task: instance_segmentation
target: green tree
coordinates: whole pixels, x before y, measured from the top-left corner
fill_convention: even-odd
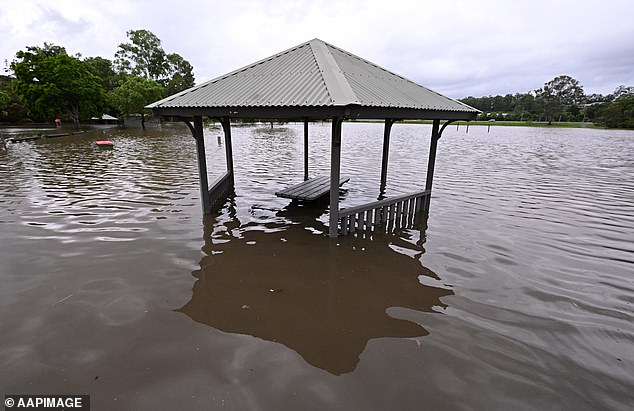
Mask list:
[[[141,77],[130,77],[118,87],[112,90],[109,94],[110,99],[122,115],[128,116],[134,114],[141,114],[141,119],[142,127],[145,128],[145,114],[150,112],[144,108],[147,105],[162,98],[163,87],[155,81]]]
[[[606,127],[613,128],[634,128],[634,87],[619,86],[612,95],[616,96],[612,102],[603,104],[598,107],[596,114],[596,122]]]
[[[195,85],[195,81],[193,73],[193,68],[189,62],[176,53],[172,53],[167,56],[168,66],[168,77],[170,78],[166,86],[166,96],[174,94],[194,86]]]
[[[115,72],[112,61],[108,59],[100,57],[88,57],[83,60],[90,72],[101,79],[102,85],[106,91],[110,91],[119,85],[125,78],[124,76]]]
[[[105,94],[99,78],[92,74],[84,63],[78,59],[67,55],[65,49],[61,47],[44,43],[44,47],[27,47],[26,51],[19,51],[16,55],[16,59],[10,64],[15,76],[13,88],[18,96],[22,99],[31,116],[37,119],[49,119],[66,113],[78,128],[80,123],[80,119],[99,114],[103,107]]]
[[[584,95],[583,88],[576,79],[566,75],[561,75],[548,82],[542,88],[535,90],[536,101],[542,108],[546,117],[548,124],[552,124],[553,118],[559,116],[560,120],[564,108],[577,107],[584,101]]]
[[[615,101],[624,96],[634,96],[634,86],[628,86],[620,85],[620,86],[616,88],[614,92],[612,94],[613,100]]]
[[[132,30],[125,32],[131,42],[118,44],[119,49],[115,54],[115,66],[121,72],[134,76],[142,77],[153,80],[158,81],[164,78],[167,68],[166,54],[161,45],[161,40],[155,35],[147,30]]]
[[[7,109],[11,102],[11,98],[8,92],[0,89],[0,120],[5,120],[8,116],[8,111]]]
[[[0,89],[0,109],[1,109],[9,105],[11,101],[11,99],[9,94],[7,91],[3,90]]]
[[[161,40],[149,30],[131,30],[126,33],[131,42],[120,44],[115,56],[114,65],[119,72],[156,81],[166,88],[166,93],[171,94],[193,86],[194,84],[193,68],[190,63],[177,53],[167,54],[161,46]]]
[[[26,110],[22,102],[13,90],[12,83],[16,80],[13,78],[8,76],[0,75],[0,121],[4,121],[17,122],[23,119],[26,115]]]

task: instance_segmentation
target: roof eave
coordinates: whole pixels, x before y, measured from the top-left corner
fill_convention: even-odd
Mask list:
[[[462,120],[466,121],[475,120],[479,112],[477,110],[469,111],[434,109],[425,109],[390,107],[373,107],[351,104],[343,106],[248,106],[240,107],[236,106],[216,107],[152,107],[153,113],[158,116],[170,116],[181,117],[204,116],[214,118],[256,119],[279,119],[292,120],[307,119],[312,120],[337,118],[374,120],[390,118],[408,120]]]

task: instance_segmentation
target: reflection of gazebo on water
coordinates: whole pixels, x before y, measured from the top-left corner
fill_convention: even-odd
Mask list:
[[[336,244],[306,231],[306,227],[323,211],[323,207],[303,206],[304,218],[291,206],[279,213],[294,221],[281,227],[271,226],[266,234],[258,227],[243,226],[237,221],[225,224],[235,230],[232,237],[223,236],[221,241],[215,241],[212,231],[216,222],[205,218],[205,255],[200,262],[201,269],[193,273],[196,279],[191,300],[178,310],[196,321],[225,332],[245,334],[280,343],[294,350],[312,365],[337,375],[354,371],[367,342],[377,338],[409,338],[425,336],[429,333],[417,323],[389,316],[388,309],[397,307],[429,313],[435,307],[445,307],[440,298],[453,294],[451,290],[424,285],[419,282],[419,275],[438,279],[432,271],[422,266],[418,260],[393,250],[386,241],[349,237],[343,238]],[[423,252],[422,246],[390,236],[385,238],[401,248],[419,254]]]
[[[320,194],[330,194],[329,211],[329,236],[333,237],[357,230],[372,231],[378,227],[410,225],[418,213],[429,209],[437,143],[446,125],[457,120],[474,120],[479,112],[473,108],[432,91],[354,55],[320,40],[315,39],[149,105],[156,115],[176,117],[186,122],[196,140],[203,212],[208,215],[213,208],[219,206],[234,189],[233,160],[231,138],[231,119],[280,119],[304,122],[304,182],[280,191],[279,195],[300,200],[309,200]],[[401,120],[433,120],[433,125],[425,186],[407,195],[384,199],[368,204],[347,209],[339,209],[340,159],[343,121],[358,119],[385,120],[381,180],[383,190],[387,177],[390,133],[393,122]],[[325,178],[308,178],[308,123],[317,120],[331,120],[332,124],[330,175]],[[222,125],[226,141],[227,172],[209,187],[203,135],[203,116],[218,120]]]

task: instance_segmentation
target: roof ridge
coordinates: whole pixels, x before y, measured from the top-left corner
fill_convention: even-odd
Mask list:
[[[351,104],[359,104],[359,99],[346,78],[334,57],[328,49],[327,43],[317,38],[308,42],[310,46],[329,94],[334,105],[339,106],[343,106]]]

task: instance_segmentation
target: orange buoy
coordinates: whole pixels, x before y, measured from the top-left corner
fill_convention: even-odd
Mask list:
[[[113,144],[114,144],[112,141],[104,140],[100,141],[96,141],[96,143],[94,143],[98,146],[96,147],[109,149],[113,148]]]

